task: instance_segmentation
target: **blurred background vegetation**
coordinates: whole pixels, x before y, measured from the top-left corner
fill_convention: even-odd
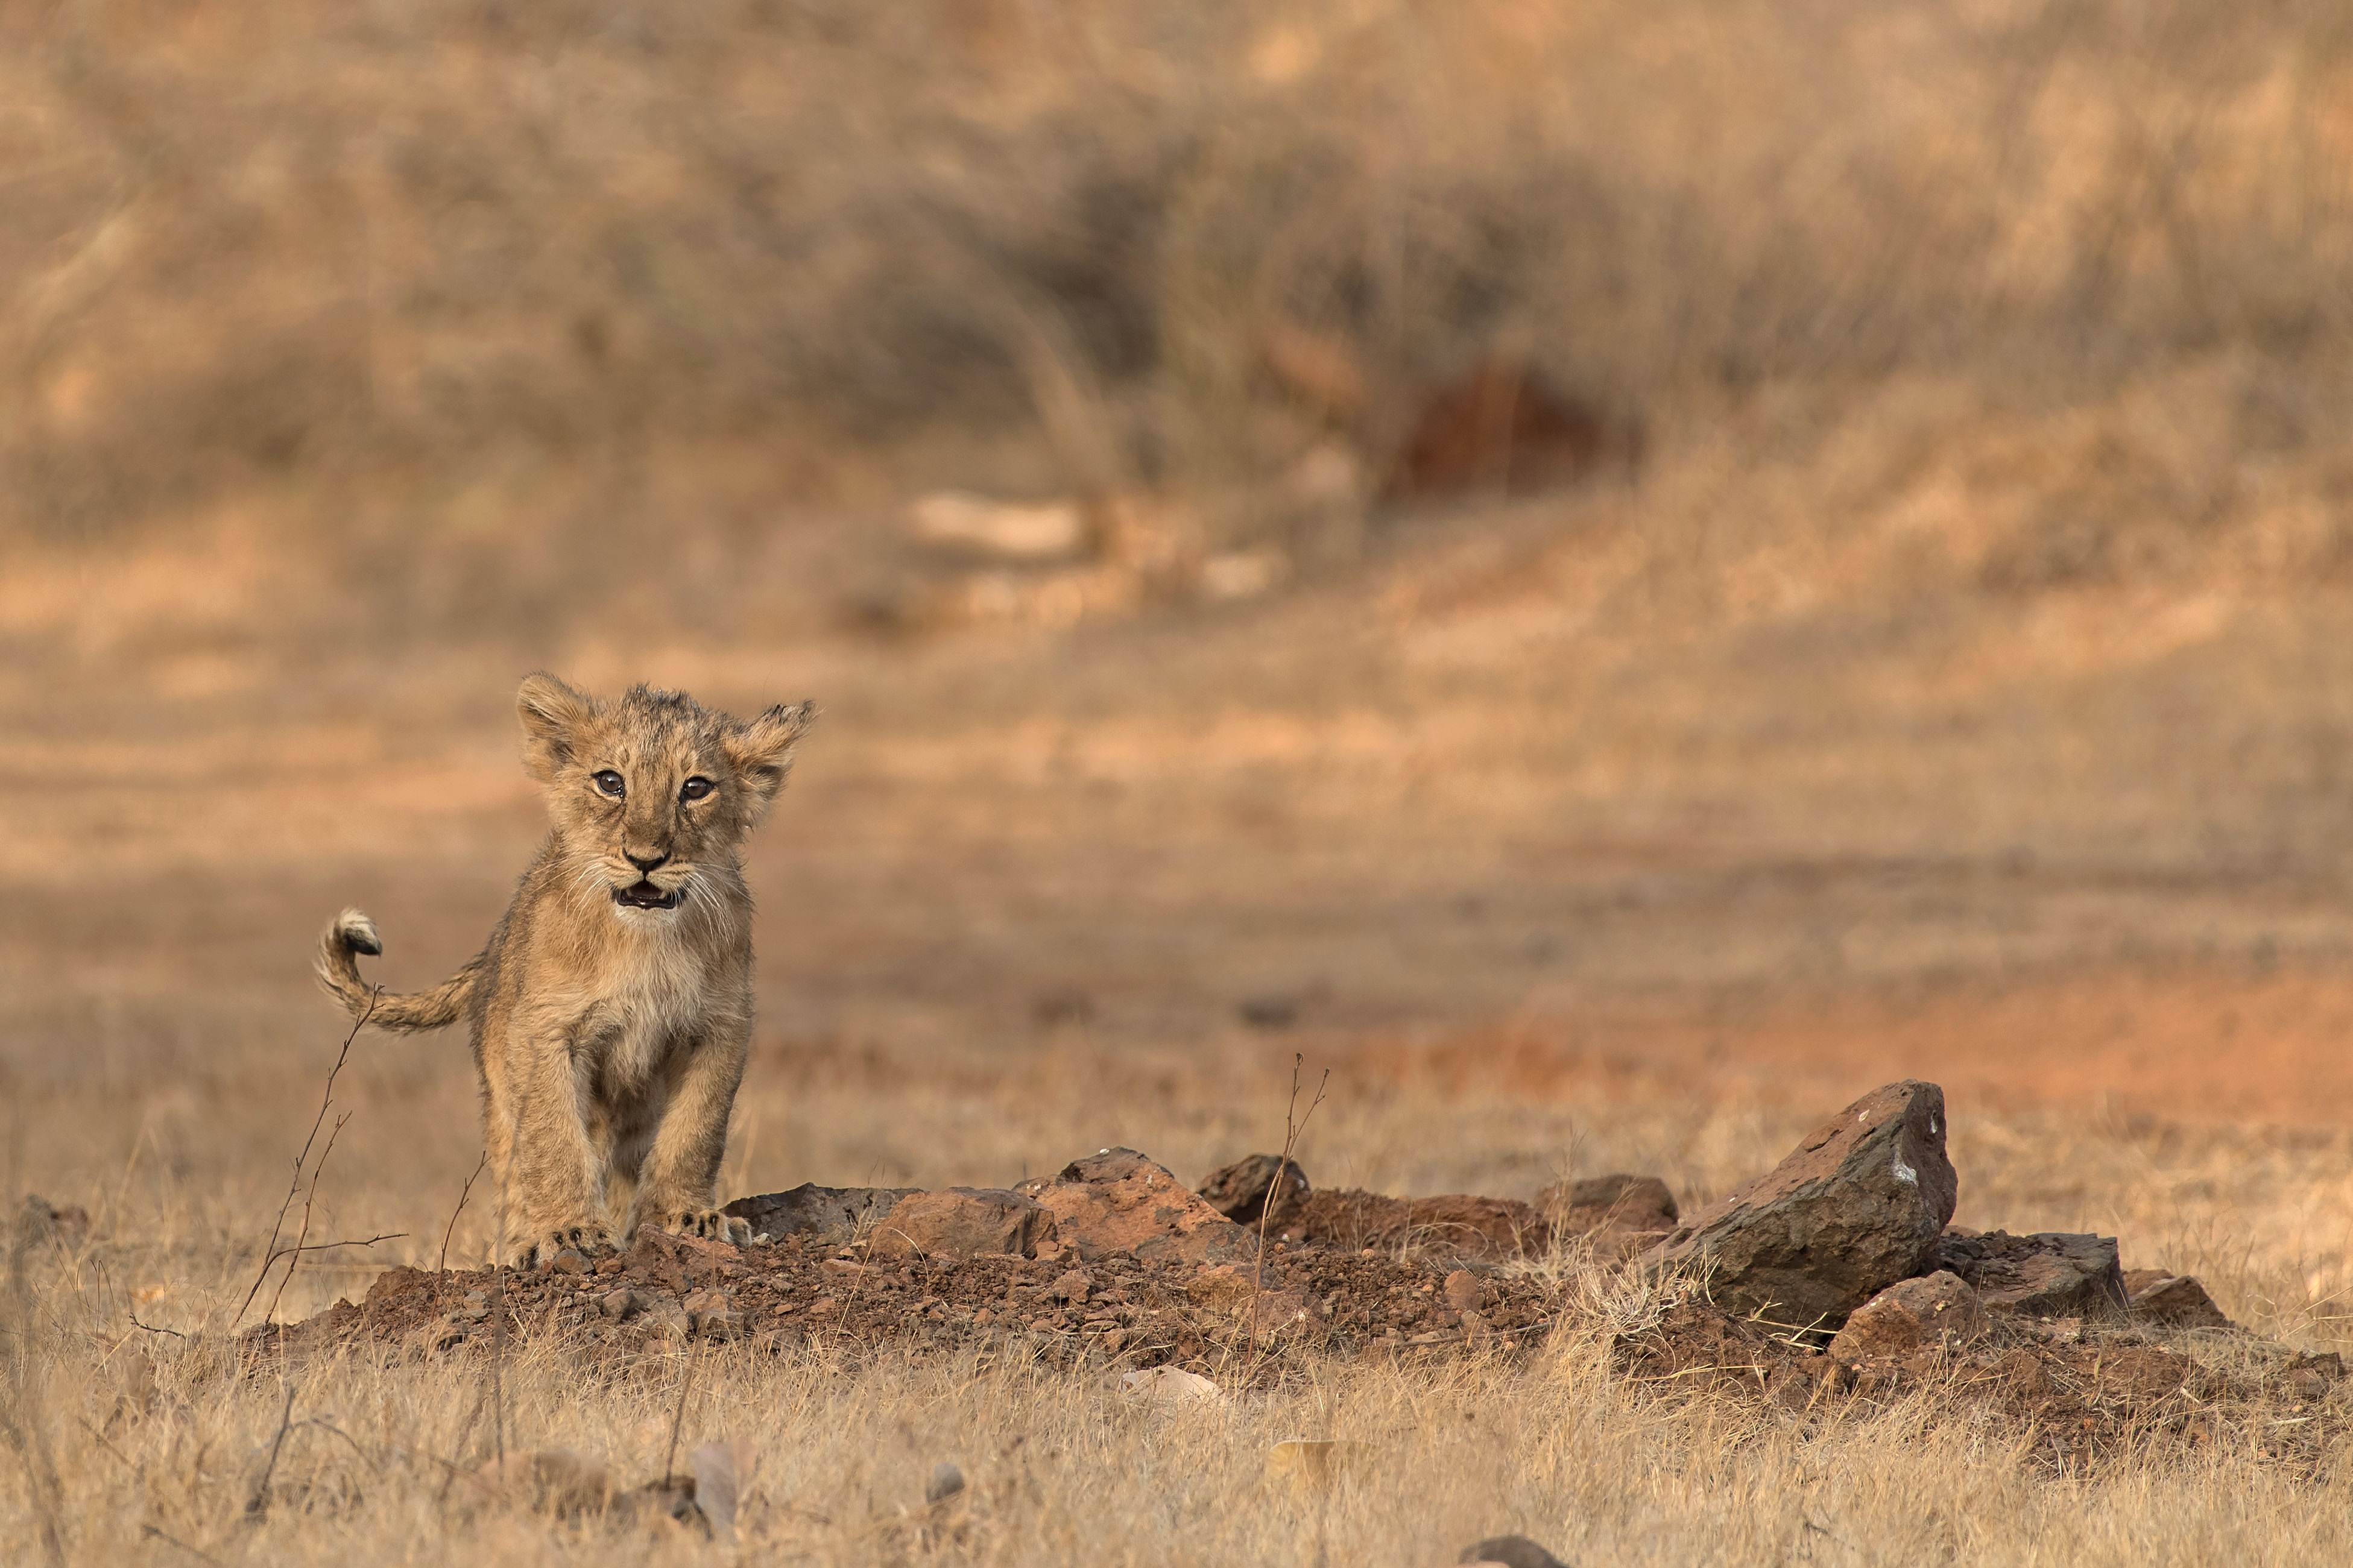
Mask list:
[[[1653,480],[1659,560],[1703,571],[1759,543],[1831,550],[1933,467],[1956,475],[1975,518],[1945,529],[1959,571],[1999,591],[2203,570],[2340,571],[2353,470],[2353,14],[2327,0],[1762,0],[1046,5],[1015,0],[302,4],[16,3],[0,12],[0,529],[14,540],[107,545],[217,524],[226,500],[364,594],[332,602],[389,637],[544,624],[646,589],[725,598],[745,535],[807,508],[876,509],[930,486],[1038,498],[1175,498],[1203,549],[1263,544],[1297,575],[1352,561],[1385,502],[1418,487],[1399,467],[1436,391],[1504,363],[1620,467]],[[1837,474],[1755,517],[1702,497],[1721,469],[1805,462],[1844,437]]]

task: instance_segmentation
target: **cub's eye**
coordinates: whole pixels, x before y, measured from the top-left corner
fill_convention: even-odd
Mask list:
[[[683,801],[697,801],[709,796],[715,787],[710,779],[700,776],[687,778],[681,786],[680,798]]]
[[[625,795],[625,782],[618,773],[609,769],[597,772],[592,777],[592,781],[600,793],[611,798],[619,799]]]

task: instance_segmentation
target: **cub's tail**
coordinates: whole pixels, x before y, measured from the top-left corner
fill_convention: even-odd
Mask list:
[[[453,976],[427,991],[406,994],[385,994],[363,980],[356,963],[356,954],[381,955],[382,944],[371,919],[357,910],[346,909],[322,932],[314,971],[321,984],[355,1019],[386,1030],[406,1032],[433,1029],[451,1024],[466,1015],[483,963],[480,955],[468,962]]]

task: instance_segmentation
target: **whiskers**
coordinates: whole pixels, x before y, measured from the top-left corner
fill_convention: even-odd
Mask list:
[[[712,926],[723,933],[733,934],[738,916],[737,902],[723,897],[698,867],[691,871],[680,890],[685,895],[681,907],[698,910]]]

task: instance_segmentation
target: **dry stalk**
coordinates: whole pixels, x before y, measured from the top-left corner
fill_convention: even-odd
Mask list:
[[[456,1221],[462,1213],[470,1193],[471,1186],[487,1164],[487,1150],[482,1154],[474,1172],[465,1180],[459,1198],[448,1223],[437,1259],[435,1296],[436,1309],[439,1307],[442,1286],[446,1279],[446,1262],[448,1249]]]
[[[675,1477],[675,1455],[680,1443],[688,1403],[701,1360],[700,1345],[690,1358],[682,1379],[673,1419],[673,1426],[663,1470],[663,1482],[668,1485]]]
[[[380,990],[372,987],[368,1006],[353,1023],[340,1048],[338,1057],[326,1078],[322,1091],[322,1102],[308,1137],[293,1166],[293,1173],[287,1194],[274,1221],[269,1240],[265,1248],[265,1260],[237,1314],[233,1318],[230,1326],[232,1330],[248,1310],[275,1263],[287,1254],[277,1247],[284,1220],[296,1194],[302,1187],[304,1172],[309,1163],[311,1151],[331,1107],[332,1089],[359,1031],[372,1016]],[[307,1227],[309,1206],[306,1202],[305,1223]],[[315,1192],[316,1172],[312,1175],[312,1185]],[[299,1253],[295,1261],[299,1266]],[[293,1268],[290,1266],[290,1278]]]
[[[269,1506],[269,1490],[285,1438],[292,1427],[291,1410],[295,1396],[295,1390],[290,1378],[286,1387],[286,1396],[280,1425],[273,1438],[268,1461],[248,1500],[244,1512],[246,1522],[258,1525],[266,1515]]]
[[[1260,1298],[1262,1293],[1267,1233],[1293,1154],[1309,1120],[1324,1100],[1331,1071],[1326,1068],[1306,1113],[1296,1113],[1303,1054],[1294,1052],[1294,1067],[1286,1114],[1286,1131],[1282,1150],[1269,1194],[1261,1207],[1253,1274],[1249,1343],[1254,1350],[1258,1342]]]

